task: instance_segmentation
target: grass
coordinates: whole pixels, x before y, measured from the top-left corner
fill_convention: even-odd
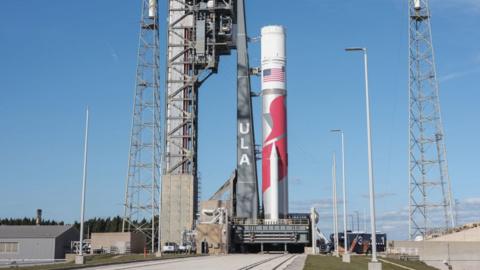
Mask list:
[[[145,258],[143,254],[131,254],[129,255],[101,255],[87,256],[85,265],[77,265],[73,262],[65,263],[60,263],[45,265],[27,266],[23,267],[13,266],[4,269],[12,269],[12,268],[24,270],[48,270],[71,269],[80,269],[86,267],[106,265],[123,263],[144,261],[159,260],[169,259],[176,258],[180,258],[191,257],[191,255],[163,255],[160,259],[152,255],[147,255]]]
[[[78,269],[86,267],[105,265],[122,263],[155,260],[161,260],[175,258],[191,257],[190,256],[172,255],[165,255],[160,258],[157,258],[151,255],[144,258],[143,254],[134,254],[130,255],[98,255],[86,257],[86,264],[82,266],[76,265],[72,262],[68,263],[62,263],[47,265],[29,266],[18,268],[22,270],[43,270]],[[313,256],[309,255],[306,261],[304,270],[366,270],[370,258],[363,256],[352,256],[352,262],[349,264],[343,263],[340,258],[329,256]],[[402,261],[390,259],[384,259],[387,261],[409,267],[416,270],[438,270],[421,262]],[[386,263],[383,263],[383,270],[404,270],[406,269]],[[7,269],[17,268],[15,265],[10,268],[4,268]]]
[[[340,258],[329,256],[315,256],[309,255],[306,261],[304,270],[360,270],[367,269],[370,258],[365,256],[352,256],[351,264],[343,263]],[[416,270],[436,270],[438,269],[428,266],[422,262],[401,261],[397,260],[389,259],[385,259],[381,258],[381,259],[397,264],[409,267]],[[382,262],[382,269],[385,270],[405,270],[405,269],[394,265]]]

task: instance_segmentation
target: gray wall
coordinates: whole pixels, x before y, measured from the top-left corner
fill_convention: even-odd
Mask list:
[[[480,269],[480,242],[449,242],[427,241],[420,241],[416,242],[412,241],[392,241],[389,250],[390,252],[403,253],[409,253],[415,255],[411,253],[417,253],[422,261],[441,270],[448,270],[448,267],[443,262],[448,260],[453,267],[453,270],[476,270]]]
[[[130,249],[131,253],[143,253],[146,241],[144,234],[140,233],[127,232],[123,233],[119,232],[113,233],[92,233],[91,240],[92,252],[99,249],[109,249],[112,247],[116,247],[120,249],[123,246],[128,243],[130,245]]]
[[[56,238],[55,245],[55,259],[65,259],[65,253],[70,250],[72,240],[73,241],[79,241],[80,235],[79,231],[75,228],[72,227],[72,228],[67,231],[58,237]]]
[[[0,242],[19,242],[18,253],[16,254],[0,254],[0,259],[5,260],[20,260],[24,259],[31,260],[42,260],[47,259],[51,260],[55,258],[55,240],[52,238],[39,238],[35,239],[27,238],[23,238],[19,239],[0,239]]]

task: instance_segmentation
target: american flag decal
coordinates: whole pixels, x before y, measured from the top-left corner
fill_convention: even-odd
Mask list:
[[[285,82],[285,67],[280,67],[282,68],[275,68],[267,69],[263,70],[263,81],[264,83],[271,82]]]

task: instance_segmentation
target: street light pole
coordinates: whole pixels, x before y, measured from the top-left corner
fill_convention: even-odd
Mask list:
[[[363,52],[364,58],[365,89],[366,107],[367,129],[368,151],[368,163],[369,185],[370,208],[371,230],[372,254],[371,264],[369,262],[369,269],[381,270],[382,267],[380,262],[378,262],[377,257],[376,225],[375,210],[375,191],[374,186],[373,165],[372,150],[371,127],[370,106],[369,93],[368,70],[368,57],[366,48],[347,48],[346,51],[349,52]]]
[[[81,206],[80,229],[80,240],[79,253],[75,260],[76,264],[84,264],[85,261],[83,256],[84,224],[85,202],[86,185],[87,177],[87,168],[88,146],[88,139],[89,117],[89,110],[87,106],[86,112],[86,116],[85,137],[84,147],[83,170],[82,193],[81,202]]]
[[[363,230],[366,234],[367,230],[367,217],[366,210],[364,207],[363,212]]]
[[[338,257],[339,256],[338,243],[339,245],[338,232],[338,218],[337,197],[337,187],[336,166],[336,157],[335,153],[333,153],[332,166],[332,176],[333,206],[333,219],[334,237],[333,242],[334,240],[334,256]]]
[[[359,224],[360,220],[359,215],[359,211],[354,211],[355,214],[356,212],[357,222],[357,232],[361,231],[360,230],[359,227],[360,225]]]
[[[341,134],[342,166],[342,173],[343,205],[343,218],[344,224],[343,222],[344,236],[344,251],[345,249],[342,259],[343,263],[344,262],[350,263],[350,255],[348,251],[348,243],[347,222],[348,222],[347,217],[347,197],[346,186],[345,165],[345,151],[344,134],[343,130],[339,129],[334,129],[336,130],[331,130],[331,132],[339,133]]]
[[[351,232],[354,232],[355,228],[353,227],[355,227],[354,223],[354,219],[353,214],[351,214],[349,215],[351,226]]]

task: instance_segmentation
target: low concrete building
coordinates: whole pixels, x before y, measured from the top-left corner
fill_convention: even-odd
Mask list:
[[[79,237],[79,231],[71,225],[45,226],[38,225],[28,226],[20,226],[0,225],[0,262],[16,261],[17,262],[47,262],[61,259],[65,259],[65,254],[70,251],[71,241],[78,241]]]
[[[227,254],[229,241],[228,236],[228,226],[225,224],[199,224],[196,228],[197,237],[196,240],[197,254],[213,254],[211,255]]]
[[[91,252],[104,253],[124,254],[127,253],[143,253],[145,248],[146,240],[145,235],[141,233],[126,232],[124,233],[118,232],[120,233],[92,233],[91,238]]]
[[[201,211],[200,212],[199,223],[196,227],[196,250],[198,254],[213,254],[215,255],[228,253],[229,238],[227,221],[229,209],[229,201],[215,200],[208,200],[206,201],[202,201],[200,207]]]

